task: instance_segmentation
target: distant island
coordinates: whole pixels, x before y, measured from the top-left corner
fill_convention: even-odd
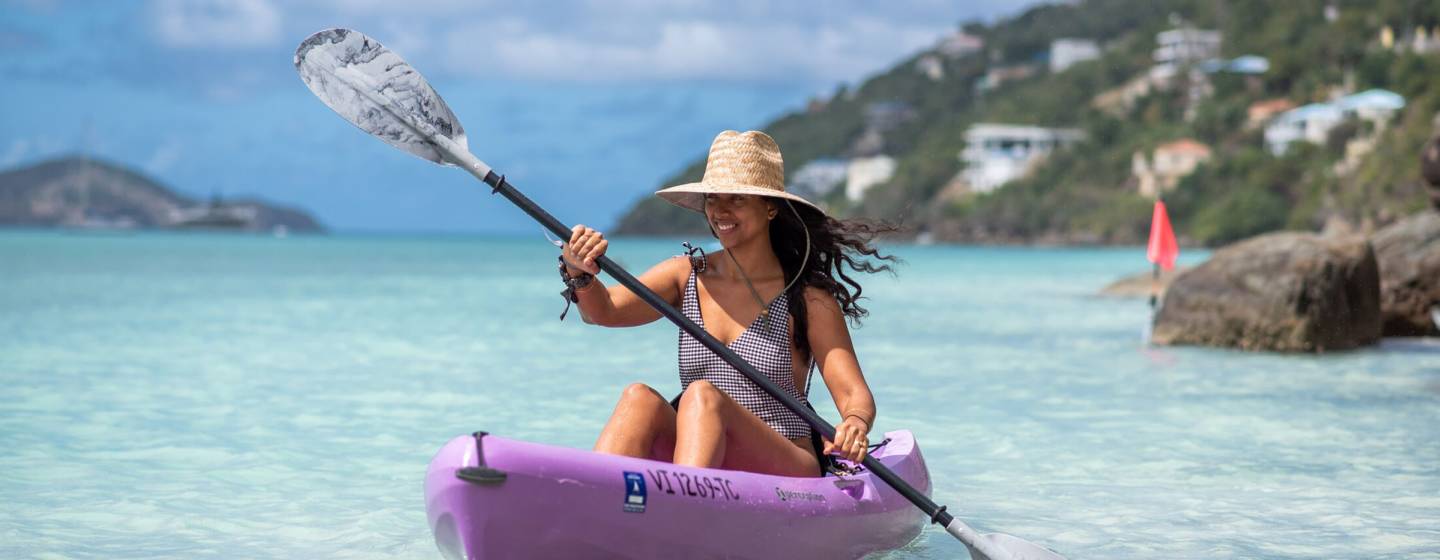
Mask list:
[[[67,156],[0,173],[0,227],[66,228],[127,230],[136,229],[212,230],[275,233],[323,233],[326,228],[305,211],[247,198],[200,201],[181,195],[141,173],[117,164],[80,156]]]

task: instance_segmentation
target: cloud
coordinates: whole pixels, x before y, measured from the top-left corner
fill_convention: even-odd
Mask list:
[[[569,28],[540,28],[518,18],[458,25],[445,36],[443,47],[447,71],[484,77],[496,73],[509,77],[558,81],[667,81],[684,80],[763,81],[803,80],[826,82],[853,80],[931,44],[954,25],[947,22],[908,23],[858,16],[831,22],[773,21],[747,23],[695,18],[662,20],[637,32],[616,34]]]
[[[317,0],[310,2],[328,11],[356,15],[401,15],[414,16],[418,14],[431,15],[445,15],[459,13],[473,13],[478,8],[486,8],[495,3],[481,0],[409,0],[402,2],[391,0]]]
[[[387,18],[379,24],[376,37],[384,37],[383,43],[390,49],[405,56],[425,56],[431,49],[431,31],[425,23],[417,21],[401,21],[391,18]]]
[[[341,25],[366,31],[408,59],[433,79],[497,78],[572,83],[667,83],[695,81],[758,85],[783,83],[827,90],[837,82],[855,82],[927,46],[961,21],[1017,11],[1033,0],[975,0],[958,4],[941,0],[895,0],[882,5],[866,0],[830,0],[823,4],[759,0],[555,0],[543,2],[503,2],[499,0],[215,0],[148,0],[143,4],[124,2],[71,3],[46,0],[0,0],[0,10],[52,10],[51,14],[0,21],[0,81],[90,83],[102,76],[140,88],[169,90],[213,100],[229,101],[294,86],[295,78],[287,62],[296,42],[314,30]]]
[[[281,13],[267,0],[151,0],[150,11],[155,39],[163,46],[179,48],[223,49],[250,48],[270,46],[281,37]]]

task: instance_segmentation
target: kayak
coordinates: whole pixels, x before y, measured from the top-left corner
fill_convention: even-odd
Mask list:
[[[609,455],[477,433],[452,439],[435,456],[428,468],[425,484],[427,518],[437,545],[446,558],[852,558],[905,545],[919,534],[927,520],[920,510],[864,468],[840,460],[852,473],[800,478],[681,466],[665,462]],[[870,454],[927,497],[932,489],[926,464],[909,430],[890,431]]]

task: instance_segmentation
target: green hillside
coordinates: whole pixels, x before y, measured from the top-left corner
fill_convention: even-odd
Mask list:
[[[853,203],[836,191],[823,200],[836,214],[898,220],[912,233],[928,232],[941,241],[986,242],[1134,243],[1142,241],[1148,227],[1150,199],[1139,194],[1131,176],[1131,155],[1183,137],[1207,143],[1214,155],[1165,196],[1178,234],[1193,243],[1214,245],[1274,229],[1316,229],[1336,219],[1358,226],[1385,224],[1426,205],[1417,158],[1422,143],[1435,131],[1440,102],[1440,52],[1419,53],[1380,46],[1381,29],[1388,25],[1402,41],[1418,26],[1431,30],[1440,24],[1440,2],[1412,0],[1349,1],[1093,0],[1072,5],[1043,6],[994,25],[965,24],[962,30],[985,41],[983,50],[958,57],[940,56],[944,76],[935,80],[916,69],[923,51],[848,91],[840,90],[822,108],[791,113],[763,127],[782,145],[790,172],[816,158],[847,157],[866,128],[865,108],[877,102],[900,102],[912,108],[914,117],[883,133],[883,152],[897,159],[895,174]],[[1222,32],[1221,58],[1255,54],[1269,59],[1270,69],[1258,77],[1221,73],[1210,75],[1211,94],[1191,102],[1182,88],[1160,89],[1136,98],[1127,110],[1096,109],[1096,97],[1148,72],[1157,33],[1181,24]],[[984,195],[946,190],[964,165],[959,158],[968,126],[983,122],[1079,128],[1088,139],[1054,153],[1030,175]],[[1256,101],[1281,98],[1298,105],[1329,100],[1335,91],[1356,92],[1379,87],[1403,95],[1407,105],[1381,129],[1360,121],[1338,125],[1322,145],[1295,144],[1280,158],[1265,149],[1261,129],[1246,128],[1247,108]],[[665,234],[704,231],[699,217],[647,196],[620,221],[619,234]],[[1103,55],[1055,74],[1047,71],[1044,60],[1053,39],[1095,39]],[[980,94],[974,85],[991,69],[1033,66],[1034,74]],[[1366,139],[1374,148],[1341,165],[1348,142]],[[698,161],[665,185],[699,179],[705,162]]]

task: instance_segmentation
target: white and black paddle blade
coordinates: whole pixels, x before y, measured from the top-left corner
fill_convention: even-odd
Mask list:
[[[959,519],[955,517],[945,530],[962,542],[970,553],[972,560],[1066,560],[1061,555],[1034,543],[1004,533],[979,534]]]
[[[359,128],[404,151],[436,163],[453,165],[429,138],[436,136],[446,137],[463,149],[469,149],[464,130],[452,111],[422,76],[400,57],[373,39],[357,31],[337,28],[320,31],[305,39],[296,50],[294,63],[302,79],[310,90],[335,112]]]
[[[1065,560],[1062,556],[1037,544],[1003,533],[991,533],[983,536],[1008,552],[1012,560]]]

